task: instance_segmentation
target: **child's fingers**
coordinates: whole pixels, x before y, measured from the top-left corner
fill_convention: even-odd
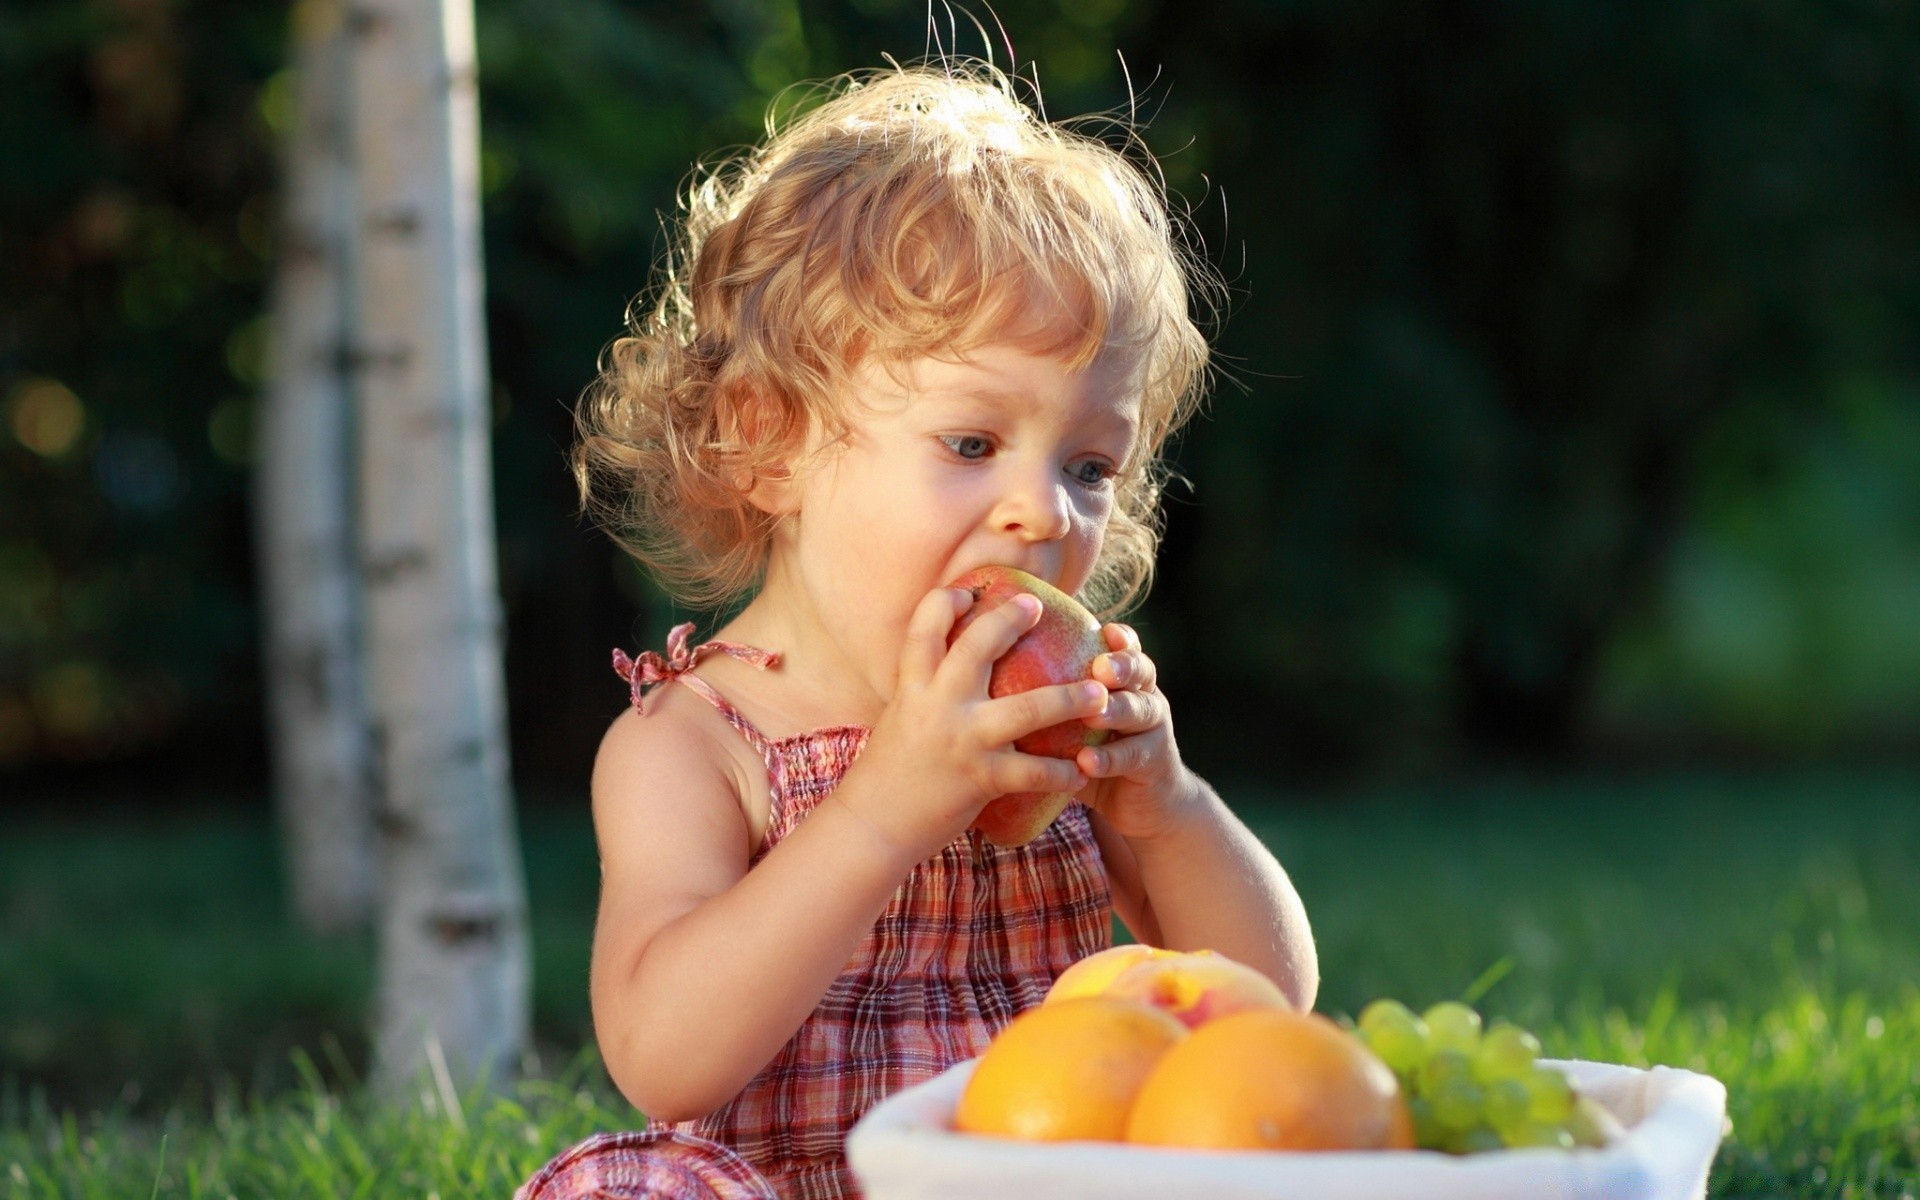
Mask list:
[[[1076,767],[1092,778],[1131,776],[1137,779],[1147,778],[1161,767],[1170,746],[1166,738],[1151,732],[1110,739],[1098,747],[1081,748],[1074,759]]]
[[[1168,714],[1167,702],[1160,694],[1126,690],[1117,690],[1111,693],[1103,709],[1083,719],[1089,727],[1107,729],[1124,734],[1141,732],[1164,722]]]
[[[1012,752],[996,757],[992,774],[992,783],[1000,795],[1023,792],[1062,793],[1078,793],[1090,781],[1078,770],[1074,761]]]
[[[924,685],[931,680],[947,653],[947,639],[955,620],[973,604],[971,593],[965,589],[939,588],[928,593],[917,606],[910,617],[901,652],[899,678],[902,684]]]
[[[978,708],[982,735],[988,745],[998,747],[1034,731],[1067,722],[1082,720],[1100,712],[1111,694],[1098,681],[1082,681],[1077,683],[1045,686],[991,700]]]
[[[993,663],[1009,650],[1018,638],[1038,622],[1041,611],[1040,601],[1030,595],[1021,594],[974,619],[953,644],[948,657],[958,659],[968,692],[977,695],[986,691]]]
[[[1093,780],[1111,780],[1120,776],[1130,776],[1136,780],[1150,780],[1177,762],[1177,752],[1173,747],[1173,739],[1157,729],[1142,733],[1130,733],[1124,737],[1111,737],[1099,745],[1089,745],[1073,756],[1073,764]]]
[[[1136,651],[1117,650],[1095,658],[1094,673],[1111,687],[1143,692],[1152,690],[1157,682],[1157,668],[1152,659],[1144,654]]]

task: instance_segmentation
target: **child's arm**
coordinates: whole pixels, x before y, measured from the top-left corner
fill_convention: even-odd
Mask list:
[[[1266,972],[1301,1011],[1312,1009],[1319,982],[1316,951],[1304,906],[1282,866],[1204,780],[1188,772],[1195,790],[1188,801],[1190,815],[1150,837],[1128,840],[1093,813],[1096,837],[1113,881],[1115,909],[1139,941],[1172,949],[1210,949]]]
[[[1080,797],[1092,809],[1094,831],[1108,869],[1116,912],[1139,940],[1173,949],[1211,949],[1268,973],[1300,1010],[1311,1009],[1319,986],[1317,957],[1305,908],[1283,867],[1207,783],[1183,764],[1174,738],[1168,700],[1157,688],[1157,672],[1131,627],[1111,624],[1104,629],[1112,652],[1096,660],[1095,675],[1113,689],[1109,710],[1087,722],[1119,734],[1099,748],[1082,750],[1077,761],[1094,781]]]
[[[592,964],[592,995],[597,1037],[609,1073],[630,1101],[656,1121],[680,1121],[704,1115],[736,1095],[783,1046],[819,1002],[910,870],[959,835],[987,801],[1008,791],[1075,791],[1087,782],[1070,762],[1019,754],[1008,743],[1032,729],[1089,716],[1103,703],[1080,685],[1051,687],[997,700],[985,696],[991,665],[1038,618],[1038,605],[1006,604],[975,621],[948,651],[945,638],[969,594],[941,588],[916,610],[902,658],[898,688],[839,787],[750,872],[746,821],[714,740],[690,720],[666,721],[667,703],[645,718],[626,714],[610,730],[596,765],[592,791],[604,874]]]
[[[738,797],[709,738],[684,717],[673,722],[664,703],[647,717],[625,714],[610,732],[596,764],[592,793],[604,876],[592,958],[591,987],[596,1036],[607,1070],[624,1095],[655,1122],[699,1118],[735,1094],[799,1027],[913,864],[897,848],[882,843],[841,805],[825,804],[749,872],[749,829]]]

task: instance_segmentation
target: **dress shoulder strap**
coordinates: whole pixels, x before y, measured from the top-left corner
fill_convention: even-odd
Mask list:
[[[688,621],[669,630],[666,656],[645,649],[636,659],[615,648],[612,659],[614,672],[629,683],[632,704],[643,717],[647,713],[645,700],[657,686],[678,679],[709,701],[764,759],[774,782],[779,779],[779,765],[768,738],[706,681],[690,673],[697,661],[709,652],[724,653],[765,670],[778,664],[779,653],[737,643],[715,640],[689,648],[688,643],[694,625]]]
[[[710,702],[719,712],[768,763],[770,772],[774,770],[771,741],[731,703],[703,679],[689,673],[677,677],[680,682],[690,687]]]

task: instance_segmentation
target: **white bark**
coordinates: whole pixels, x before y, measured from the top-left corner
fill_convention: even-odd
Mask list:
[[[294,907],[308,929],[333,934],[366,926],[373,909],[372,788],[368,718],[361,680],[351,500],[351,409],[345,351],[353,271],[349,256],[353,200],[349,152],[347,51],[342,0],[300,0],[293,14],[294,121],[284,155],[284,201],[272,299],[271,378],[262,406],[255,475],[256,546],[263,587],[264,658],[275,796]]]
[[[353,18],[362,282],[357,318],[362,575],[369,635],[368,665],[383,789],[378,824],[382,855],[374,1077],[390,1097],[418,1084],[440,1053],[457,1087],[483,1074],[501,1084],[517,1066],[528,1038],[529,972],[524,887],[509,788],[489,444],[490,418],[483,320],[478,174],[478,122],[471,0],[357,0]]]

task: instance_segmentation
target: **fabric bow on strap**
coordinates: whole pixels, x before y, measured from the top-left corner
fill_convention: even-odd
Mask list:
[[[613,651],[612,662],[614,672],[629,683],[632,702],[637,711],[645,716],[644,699],[650,689],[689,671],[701,657],[711,651],[725,653],[764,669],[778,664],[780,653],[737,643],[713,640],[690,649],[687,644],[695,623],[685,622],[672,628],[668,635],[666,656],[645,649],[636,660],[617,648]]]

